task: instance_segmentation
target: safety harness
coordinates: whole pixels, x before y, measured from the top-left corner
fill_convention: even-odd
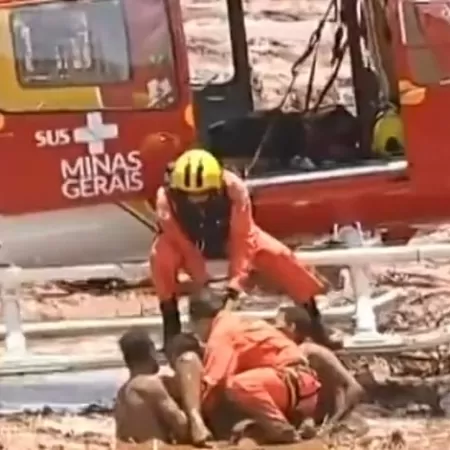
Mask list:
[[[172,211],[183,231],[189,239],[202,253],[205,258],[212,259],[219,259],[226,256],[226,247],[228,240],[230,228],[231,210],[231,201],[225,189],[213,195],[201,206],[188,201],[184,195],[167,188],[166,193],[172,206]]]

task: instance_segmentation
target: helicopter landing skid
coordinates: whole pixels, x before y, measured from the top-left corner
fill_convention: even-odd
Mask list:
[[[373,306],[376,300],[372,297],[373,285],[370,275],[370,269],[368,265],[352,265],[348,267],[348,288],[350,288],[356,301],[355,312],[355,328],[354,343],[361,343],[370,341],[375,342],[385,340],[378,332],[377,327],[376,314]],[[333,232],[334,238],[340,241],[348,248],[360,248],[367,247],[374,244],[369,244],[365,239],[361,225],[358,223],[352,225],[348,225],[340,227],[335,225]]]
[[[359,355],[370,354],[396,354],[413,351],[431,349],[442,345],[446,345],[450,343],[450,326],[446,325],[430,331],[404,335],[400,334],[360,333],[344,338],[344,348],[338,353]]]

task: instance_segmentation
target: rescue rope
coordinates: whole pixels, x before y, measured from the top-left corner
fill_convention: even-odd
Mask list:
[[[294,87],[300,73],[299,69],[306,60],[315,52],[307,88],[306,100],[305,105],[310,102],[318,53],[318,45],[321,39],[323,30],[331,13],[336,6],[336,0],[330,0],[326,10],[319,22],[318,25],[311,35],[306,48],[293,64],[291,67],[291,79],[286,89],[284,94],[279,103],[271,112],[281,112],[294,88]],[[244,177],[247,178],[260,158],[263,150],[275,127],[277,119],[275,116],[267,127],[250,163],[244,169]],[[325,93],[323,97],[327,94]]]

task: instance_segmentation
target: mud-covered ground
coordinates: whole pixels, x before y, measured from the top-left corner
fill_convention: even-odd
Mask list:
[[[98,414],[92,414],[85,416],[27,416],[22,414],[21,416],[0,419],[0,448],[11,450],[89,450],[121,449],[114,442],[113,422],[111,418]],[[354,432],[344,431],[331,438],[319,439],[299,445],[291,446],[267,447],[275,450],[318,450],[337,449],[360,450],[422,450],[426,449],[441,450],[447,450],[450,437],[449,427],[450,421],[444,420],[376,418],[366,420],[368,430],[364,435],[356,436]],[[127,449],[144,449],[153,450],[170,447],[150,443],[142,446],[126,446]],[[253,446],[242,445],[243,450],[255,450]],[[176,449],[188,450],[190,448],[182,446]]]
[[[376,392],[371,405],[362,407],[359,412],[367,427],[349,427],[324,444],[318,443],[303,448],[313,450],[324,448],[383,450],[404,448],[412,450],[433,449],[447,449],[450,438],[450,419],[445,418],[447,407],[444,395],[450,388],[445,376],[450,374],[450,360],[447,346],[427,352],[413,352],[392,358],[347,358],[346,363],[359,374],[367,370],[380,383],[390,377],[398,377],[423,390],[423,401],[409,401],[403,397],[402,406],[387,408],[376,404]],[[246,23],[256,102],[258,106],[270,107],[278,103],[290,78],[290,66],[302,51],[326,6],[326,0],[245,0]],[[21,293],[21,307],[24,320],[55,320],[145,315],[157,313],[157,303],[150,286],[128,288],[111,284],[107,290],[104,285],[60,285],[49,284],[42,286],[23,286]],[[374,281],[382,287],[403,286],[408,290],[407,298],[392,310],[380,314],[379,323],[382,330],[408,333],[435,328],[449,322],[450,306],[450,259],[446,261],[427,261],[421,264],[389,265],[372,267]],[[0,449],[8,450],[63,449],[114,449],[114,432],[112,419],[108,414],[62,415],[53,414],[37,416],[21,415],[0,418]],[[225,0],[183,0],[183,11],[190,57],[192,79],[198,83],[205,83],[214,76],[218,82],[232,77],[230,46],[227,31]],[[315,81],[316,90],[323,86],[331,70],[330,62],[334,23],[329,22],[324,29]],[[301,106],[309,74],[310,60],[301,70],[292,99],[293,106]],[[421,237],[419,241],[450,242],[450,226],[444,226]],[[349,84],[349,64],[345,64],[337,81],[342,85]],[[273,306],[274,301],[261,300],[246,307],[257,309]],[[427,389],[425,379],[437,381],[436,386]],[[329,98],[336,100],[339,92],[332,88]],[[438,411],[442,417],[436,418]]]

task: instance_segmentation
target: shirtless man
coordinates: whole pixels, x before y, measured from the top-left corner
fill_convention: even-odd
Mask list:
[[[116,437],[119,442],[126,443],[142,443],[154,439],[169,443],[174,442],[186,442],[188,435],[188,423],[186,415],[170,395],[164,384],[162,379],[158,374],[159,366],[156,359],[156,352],[154,344],[145,331],[138,329],[130,329],[119,339],[119,344],[125,363],[129,370],[130,376],[128,380],[119,390],[114,407],[114,415],[116,427]]]
[[[322,387],[319,394],[318,406],[315,416],[316,423],[321,423],[327,417],[330,428],[339,421],[345,418],[361,400],[364,392],[362,387],[331,350],[308,340],[313,332],[310,316],[302,307],[294,306],[281,307],[275,321],[277,328],[281,329],[295,342],[299,344],[299,348],[307,359],[312,369],[317,373]]]

